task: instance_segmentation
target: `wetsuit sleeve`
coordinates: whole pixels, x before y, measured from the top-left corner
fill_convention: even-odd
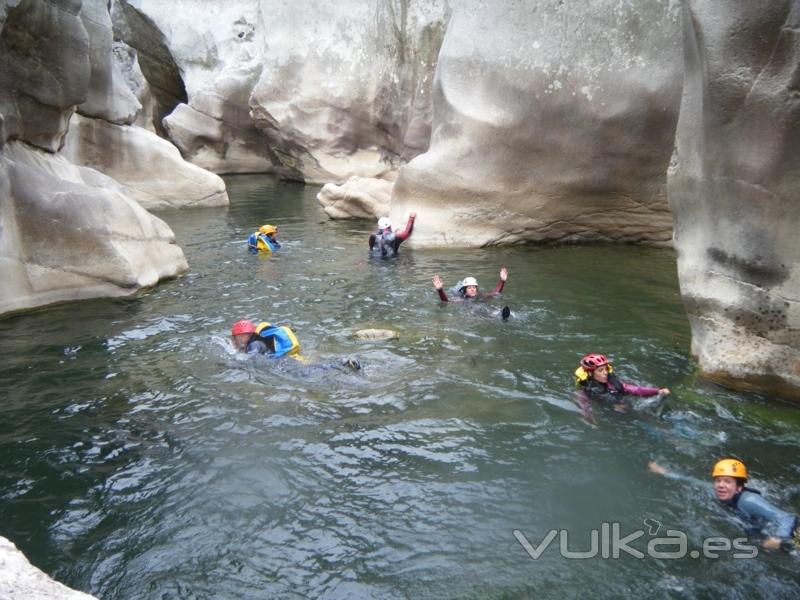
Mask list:
[[[584,418],[588,421],[595,422],[594,412],[589,397],[582,388],[575,393],[575,400],[579,407]]]
[[[248,343],[246,351],[249,354],[253,353],[258,354],[265,354],[269,353],[269,349],[266,343],[260,340],[256,339]]]
[[[375,234],[371,234],[369,237],[369,249],[372,250],[375,244],[376,240],[376,236]]]
[[[646,397],[657,395],[659,392],[659,388],[643,386],[621,382],[625,393],[637,396]]]
[[[442,302],[449,302],[450,300],[447,295],[443,288],[442,289],[438,289],[437,292]]]
[[[768,502],[761,496],[755,493],[743,493],[738,501],[737,508],[748,515],[765,521],[769,524],[765,529],[764,533],[786,540],[791,539],[796,523],[796,517],[775,507]]]
[[[499,280],[494,290],[485,295],[488,297],[491,297],[499,295],[503,291],[505,282],[503,280]]]
[[[409,216],[405,229],[402,231],[395,233],[395,239],[400,242],[397,243],[405,241],[409,237],[413,230],[415,218],[414,216]]]

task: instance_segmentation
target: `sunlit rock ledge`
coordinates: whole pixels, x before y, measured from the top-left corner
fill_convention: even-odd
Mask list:
[[[4,600],[97,600],[94,596],[72,589],[54,580],[30,563],[23,553],[19,551],[11,541],[0,536],[0,597]]]

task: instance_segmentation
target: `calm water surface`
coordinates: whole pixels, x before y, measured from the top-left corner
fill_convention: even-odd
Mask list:
[[[572,559],[561,557],[557,539],[534,561],[511,532],[518,529],[535,547],[550,530],[567,530],[570,550],[590,550],[590,531],[617,522],[623,535],[645,529],[644,520],[687,534],[689,550],[701,550],[707,536],[740,537],[741,529],[709,499],[707,475],[715,457],[734,453],[747,460],[758,487],[777,504],[800,513],[800,410],[757,396],[732,393],[697,379],[689,353],[689,329],[680,301],[672,252],[625,247],[422,250],[404,246],[398,260],[369,261],[365,245],[372,221],[329,222],[314,200],[317,189],[254,176],[228,179],[232,207],[164,213],[189,261],[190,273],[130,300],[85,302],[0,320],[0,369],[4,400],[0,406],[0,533],[18,544],[32,562],[62,582],[106,599],[241,598],[537,598],[588,597],[694,598],[800,597],[800,557],[767,553],[741,560],[724,551],[719,557]],[[597,426],[584,422],[574,405],[571,375],[582,353],[608,352],[623,379],[669,387],[674,391],[660,418],[647,409],[621,414],[599,411]],[[241,317],[293,325],[309,361],[326,362],[355,353],[365,366],[359,376],[330,371],[311,375],[233,355],[226,340],[230,324]],[[505,294],[491,306],[511,305],[513,316],[507,324],[469,306],[440,305],[429,279],[440,272],[447,287],[469,273],[491,289],[503,264],[511,271]],[[285,249],[270,257],[251,256],[243,243],[248,233],[263,222],[278,224]],[[358,342],[352,333],[368,326],[398,329],[399,341]],[[681,473],[681,479],[658,478],[645,470],[653,458]],[[630,544],[644,552],[650,533]]]

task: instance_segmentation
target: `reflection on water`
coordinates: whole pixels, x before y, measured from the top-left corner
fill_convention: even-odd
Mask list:
[[[0,424],[0,533],[12,539],[39,566],[66,583],[104,598],[441,597],[507,598],[581,596],[710,597],[734,583],[740,596],[798,597],[797,559],[789,555],[760,555],[755,559],[563,559],[554,545],[534,561],[511,534],[516,528],[536,544],[552,529],[567,529],[576,548],[588,547],[590,530],[615,521],[628,533],[650,519],[685,532],[694,546],[712,534],[737,538],[741,530],[707,498],[706,477],[715,457],[738,453],[756,475],[755,484],[777,504],[800,511],[800,411],[760,397],[734,393],[697,380],[688,354],[689,332],[678,293],[672,252],[626,247],[423,250],[404,245],[397,260],[369,260],[365,243],[371,221],[329,222],[313,200],[317,189],[256,177],[230,178],[231,208],[165,213],[190,263],[190,273],[133,299],[85,302],[0,321],[0,369],[5,393]],[[585,423],[573,401],[572,372],[584,351],[608,352],[622,379],[668,387],[674,391],[660,415],[646,408],[625,414],[597,410],[597,426]],[[311,377],[230,353],[227,329],[239,317],[292,324],[310,361],[324,364],[355,353],[364,365],[360,375],[331,372]],[[470,274],[490,290],[502,264],[511,271],[506,292],[489,306],[512,306],[508,324],[467,306],[439,304],[429,278],[436,272],[448,283]],[[265,221],[279,225],[283,251],[267,257],[248,255],[243,242],[250,231]],[[401,332],[398,340],[360,342],[352,334],[361,328],[392,328]],[[686,476],[679,481],[656,477],[645,471],[654,458]]]

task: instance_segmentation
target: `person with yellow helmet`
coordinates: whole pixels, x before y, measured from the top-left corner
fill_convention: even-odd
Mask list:
[[[250,235],[247,242],[249,251],[254,254],[259,253],[271,253],[281,248],[281,245],[276,238],[278,228],[270,224],[264,224],[258,230]]]
[[[795,548],[800,549],[800,531],[797,516],[779,509],[764,499],[760,491],[747,487],[748,472],[744,462],[734,458],[724,458],[715,463],[711,473],[714,495],[719,502],[732,510],[745,524],[749,532],[763,534],[762,547],[773,550],[781,549],[790,550]],[[668,475],[667,469],[652,460],[648,465],[649,471],[662,475]]]
[[[396,232],[392,230],[391,224],[388,217],[382,217],[378,220],[377,231],[369,236],[369,248],[371,256],[378,256],[384,258],[397,256],[400,244],[404,241],[411,235],[416,217],[416,212],[411,212],[405,227],[405,229]]]
[[[614,374],[612,365],[604,354],[591,353],[584,356],[574,374],[579,390],[577,399],[578,403],[586,417],[593,417],[590,400],[596,400],[619,411],[626,411],[630,406],[630,402],[626,399],[627,395],[646,397],[659,396],[663,398],[671,393],[668,387],[662,388],[638,385],[622,381]]]

